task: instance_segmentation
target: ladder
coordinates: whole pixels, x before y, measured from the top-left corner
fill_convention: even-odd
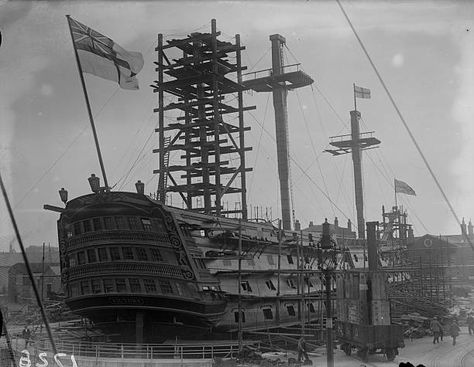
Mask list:
[[[163,167],[160,167],[161,172],[158,185],[158,192],[157,199],[166,203],[166,193],[168,176],[169,158],[169,148],[170,143],[171,139],[169,136],[164,138],[164,145],[162,151],[164,152],[163,163]]]

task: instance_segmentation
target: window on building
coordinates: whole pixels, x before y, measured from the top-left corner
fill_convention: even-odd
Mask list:
[[[296,316],[295,310],[293,305],[288,305],[287,307],[288,315],[291,316]]]
[[[135,217],[128,217],[128,222],[130,229],[135,230],[143,230],[143,228],[140,221],[139,222],[139,218]]]
[[[135,278],[130,278],[129,281],[130,289],[132,293],[140,293],[141,291],[141,287],[139,279]]]
[[[86,295],[91,293],[89,281],[81,281],[81,294]]]
[[[311,287],[309,288],[313,287],[313,285],[309,278],[304,278],[304,281],[307,287]]]
[[[293,259],[291,255],[287,255],[287,258],[288,264],[294,264],[294,263]]]
[[[252,289],[249,282],[247,281],[242,281],[241,284],[241,286],[243,290],[248,292],[252,292]]]
[[[102,225],[101,218],[97,217],[95,218],[93,218],[93,225],[94,231],[99,231],[103,229]]]
[[[91,279],[92,292],[93,294],[97,294],[102,292],[101,281],[102,280],[97,279],[93,279],[92,281]]]
[[[273,313],[271,309],[269,308],[264,308],[262,309],[264,316],[264,317],[266,320],[270,320],[273,319]]]
[[[97,262],[97,257],[95,249],[88,249],[87,252],[88,257],[88,261],[89,263],[93,263]]]
[[[124,247],[122,248],[123,254],[123,256],[125,260],[133,260],[134,258],[133,249],[130,247]]]
[[[293,279],[289,278],[288,277],[287,282],[288,286],[291,288],[292,288],[296,289],[296,285]]]
[[[80,222],[75,222],[74,225],[74,234],[76,235],[80,235],[82,233],[81,224]]]
[[[143,228],[144,231],[150,232],[152,231],[152,227],[151,220],[148,218],[141,218],[141,221]]]
[[[141,261],[148,261],[148,257],[147,254],[146,249],[141,247],[136,247],[138,248],[135,248],[138,260]]]
[[[274,262],[273,255],[267,255],[267,258],[269,265],[273,265],[275,264]]]
[[[358,258],[357,254],[355,254],[353,255],[355,262],[358,262]]]
[[[30,279],[28,276],[23,276],[22,283],[23,286],[29,286],[31,284]]]
[[[119,279],[115,279],[116,287],[117,292],[120,293],[125,293],[127,290],[126,286],[126,282],[125,279],[121,278],[117,278]]]
[[[156,285],[153,279],[144,279],[144,285],[146,293],[156,293],[157,290]]]
[[[111,260],[114,261],[120,260],[121,259],[120,252],[120,248],[118,247],[110,247],[109,251],[110,251]]]
[[[239,321],[239,312],[237,311],[235,311],[234,314],[234,319],[237,324]],[[243,311],[240,312],[242,318],[242,323],[245,323],[245,312]]]
[[[98,248],[99,261],[102,262],[108,261],[107,249],[105,248]]]
[[[92,228],[90,220],[85,220],[83,221],[82,221],[84,232],[88,232],[92,231]]]
[[[273,280],[268,280],[265,282],[267,286],[270,290],[276,290],[276,289],[272,281]]]
[[[115,222],[113,217],[105,217],[103,218],[104,222],[104,226],[106,230],[110,230],[115,229]]]
[[[77,254],[78,264],[79,265],[85,264],[86,262],[85,252],[81,251],[80,250]]]
[[[165,294],[169,294],[173,293],[173,289],[171,285],[170,281],[166,280],[160,280],[159,283],[160,288],[162,293]]]
[[[151,251],[152,261],[162,262],[163,260],[162,254],[161,254],[160,250],[156,248],[152,248]]]
[[[307,306],[309,310],[310,313],[315,313],[315,309],[313,303],[308,303]]]
[[[104,288],[104,293],[110,293],[114,292],[114,283],[112,279],[105,279],[103,280]]]

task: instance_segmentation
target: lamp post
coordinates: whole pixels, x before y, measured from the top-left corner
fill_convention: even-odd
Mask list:
[[[318,266],[324,275],[325,283],[325,297],[326,319],[326,343],[327,363],[327,367],[334,367],[333,334],[333,329],[331,299],[331,276],[337,265],[335,246],[335,244],[330,235],[330,225],[326,219],[322,226],[323,227],[321,238],[318,244],[319,249],[318,254]]]

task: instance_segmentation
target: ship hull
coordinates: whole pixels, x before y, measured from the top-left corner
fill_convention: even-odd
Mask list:
[[[173,336],[201,337],[214,332],[234,332],[239,324],[239,307],[242,319],[241,328],[246,329],[273,328],[283,324],[293,324],[314,321],[322,315],[321,286],[318,276],[297,277],[299,264],[292,234],[285,239],[286,247],[278,249],[278,231],[269,223],[254,223],[196,213],[166,206],[142,194],[123,192],[102,192],[76,198],[68,203],[58,222],[62,280],[65,290],[67,304],[72,311],[91,320],[93,324],[122,341],[156,342]],[[238,269],[238,251],[239,241],[245,254]],[[276,261],[279,256],[286,261]],[[306,246],[307,251],[316,251]]]

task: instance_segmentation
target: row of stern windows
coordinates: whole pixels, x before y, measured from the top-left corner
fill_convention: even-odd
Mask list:
[[[152,218],[132,216],[106,216],[104,217],[95,217],[75,222],[67,227],[67,236],[70,237],[80,235],[86,233],[107,230],[130,230],[150,232],[167,233],[163,220],[159,218]]]
[[[263,314],[265,320],[272,320],[274,319],[274,315],[273,310],[271,307],[263,307],[262,306],[261,311]],[[297,315],[294,304],[287,304],[286,309],[288,316],[292,317],[296,317]],[[312,313],[316,313],[316,310],[313,303],[307,303],[307,312]],[[238,311],[234,311],[234,320],[236,323],[239,322],[239,313]],[[242,318],[242,322],[245,323],[246,321],[246,316],[245,309],[241,311]]]
[[[182,294],[180,283],[176,282],[171,283],[169,280],[161,280],[137,278],[114,278],[116,279],[106,278],[100,279],[85,280],[71,283],[70,288],[72,297],[75,297],[83,295],[116,293],[157,294]]]
[[[98,278],[73,282],[70,284],[71,297],[87,295],[122,293],[133,294],[148,294],[177,295],[181,296],[193,291],[188,286],[184,286],[179,282],[164,279],[142,278],[109,278]],[[202,292],[211,291],[219,292],[221,287],[208,285],[202,287]]]
[[[159,248],[150,248],[134,246],[108,246],[104,247],[91,248],[82,251],[78,251],[69,255],[69,260],[70,266],[82,265],[87,263],[91,263],[115,261],[137,261],[168,262]]]

